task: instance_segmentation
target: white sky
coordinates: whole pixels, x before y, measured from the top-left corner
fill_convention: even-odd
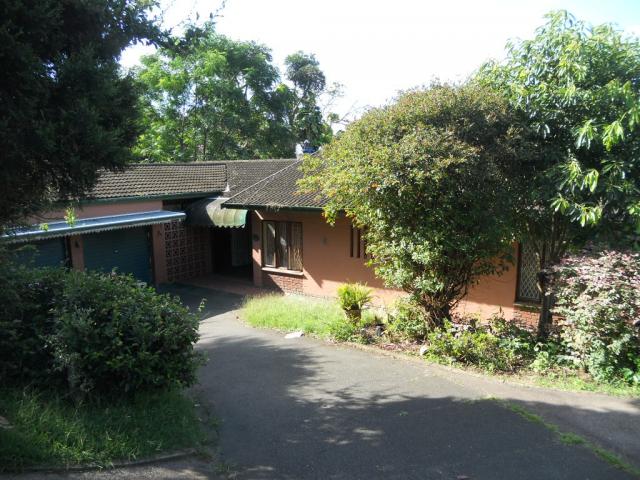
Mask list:
[[[443,80],[463,80],[486,60],[503,56],[505,43],[512,38],[530,38],[535,28],[543,23],[543,14],[554,9],[566,9],[579,18],[594,24],[612,22],[629,33],[640,35],[640,0],[437,0],[228,0],[217,21],[217,31],[237,40],[254,40],[270,47],[276,64],[281,67],[285,56],[298,50],[315,54],[329,82],[340,82],[345,86],[344,96],[332,109],[340,114],[357,113],[367,106],[379,106],[394,97],[398,91],[425,84],[436,78]],[[221,0],[161,0],[165,26],[179,31],[180,24],[198,13],[203,20],[220,6]],[[150,52],[149,47],[135,46],[124,52],[121,63],[127,67],[135,65],[142,54]]]

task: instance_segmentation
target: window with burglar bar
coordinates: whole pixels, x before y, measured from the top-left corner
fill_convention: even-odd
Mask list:
[[[518,266],[518,284],[516,300],[523,301],[540,302],[540,294],[537,285],[537,275],[539,270],[537,257],[532,243],[522,243],[519,245]]]
[[[263,221],[262,225],[263,231],[263,266],[296,271],[302,271],[302,224],[298,222],[287,222]]]

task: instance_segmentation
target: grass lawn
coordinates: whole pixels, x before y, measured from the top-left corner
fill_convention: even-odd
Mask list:
[[[207,440],[193,400],[178,392],[167,392],[141,395],[132,400],[101,406],[87,404],[76,406],[51,392],[37,392],[20,388],[5,388],[0,391],[0,414],[10,422],[11,428],[0,428],[0,470],[18,470],[25,467],[40,466],[89,465],[106,466],[115,461],[143,458],[165,451],[202,446]]]
[[[345,322],[345,315],[336,302],[325,300],[294,296],[284,296],[275,294],[249,298],[244,304],[241,313],[243,319],[254,327],[271,328],[283,331],[303,331],[308,334],[324,337],[329,337],[334,329]]]

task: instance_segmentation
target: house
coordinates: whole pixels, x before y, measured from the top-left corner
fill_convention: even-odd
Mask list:
[[[327,224],[322,214],[323,201],[315,195],[297,193],[297,182],[301,177],[300,160],[240,160],[236,161],[177,164],[136,164],[121,172],[103,172],[94,190],[75,210],[76,222],[66,222],[62,211],[50,212],[32,220],[34,227],[15,230],[4,236],[12,245],[33,244],[38,253],[32,261],[40,265],[64,264],[72,268],[110,271],[114,268],[133,275],[143,281],[156,284],[188,280],[215,274],[243,278],[262,288],[316,296],[334,296],[338,285],[347,282],[363,282],[374,288],[377,300],[386,304],[402,293],[384,287],[368,265],[362,234],[346,217],[339,218],[333,226]],[[470,292],[458,308],[463,313],[488,316],[501,310],[507,318],[520,318],[531,323],[537,319],[536,267],[533,251],[516,245],[517,264],[502,275],[483,278]]]

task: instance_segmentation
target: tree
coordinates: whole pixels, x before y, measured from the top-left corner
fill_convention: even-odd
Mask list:
[[[324,131],[327,127],[321,115],[316,115],[315,88],[303,74],[306,68],[301,66],[297,74],[292,70],[295,79],[293,88],[281,83],[278,69],[273,65],[270,51],[267,47],[253,42],[235,41],[216,33],[213,22],[207,22],[201,27],[192,26],[172,45],[165,45],[155,54],[144,58],[142,67],[136,74],[143,91],[143,132],[137,142],[136,153],[150,161],[190,161],[224,159],[290,157],[294,152],[296,143],[300,140],[300,132]],[[325,78],[316,63],[315,75]],[[305,86],[299,91],[295,85]]]
[[[527,149],[521,142],[521,136],[510,127],[515,123],[507,103],[493,91],[475,86],[458,87],[435,85],[425,91],[414,91],[403,95],[392,105],[371,111],[347,127],[346,131],[323,149],[321,156],[307,157],[303,165],[307,177],[301,185],[304,190],[318,192],[327,197],[326,215],[331,222],[342,211],[357,225],[366,228],[367,252],[378,276],[389,286],[404,289],[423,307],[430,321],[438,325],[450,316],[451,310],[480,276],[501,272],[508,264],[513,241],[514,201],[511,178],[518,158],[526,156]]]
[[[156,38],[158,32],[146,15],[153,3],[146,0],[105,0],[88,2],[77,0],[1,0],[0,5],[0,69],[5,73],[0,80],[0,191],[0,226],[15,223],[47,207],[51,202],[82,196],[94,185],[99,168],[119,169],[132,158],[130,149],[137,135],[137,98],[132,79],[119,71],[118,59],[123,49],[133,42]]]
[[[290,92],[287,112],[289,123],[292,127],[295,138],[300,143],[307,141],[316,148],[330,140],[332,132],[330,127],[323,119],[322,113],[318,103],[321,95],[330,93],[327,87],[325,75],[320,69],[319,64],[314,55],[299,51],[285,58],[286,72],[286,78],[292,83],[293,88]]]
[[[547,294],[547,271],[559,261],[576,238],[608,227],[610,232],[628,231],[630,225],[640,226],[640,192],[638,188],[640,176],[640,136],[637,128],[640,120],[640,44],[637,39],[626,37],[610,25],[591,26],[576,20],[565,11],[548,13],[547,23],[540,27],[532,40],[514,42],[508,46],[508,55],[504,62],[485,65],[480,71],[477,80],[493,87],[507,98],[511,105],[523,113],[529,131],[533,132],[539,151],[521,177],[528,186],[528,194],[523,199],[524,239],[534,245],[538,256],[540,271],[538,285],[543,300],[538,330],[544,335],[552,321],[549,312],[551,299]]]

